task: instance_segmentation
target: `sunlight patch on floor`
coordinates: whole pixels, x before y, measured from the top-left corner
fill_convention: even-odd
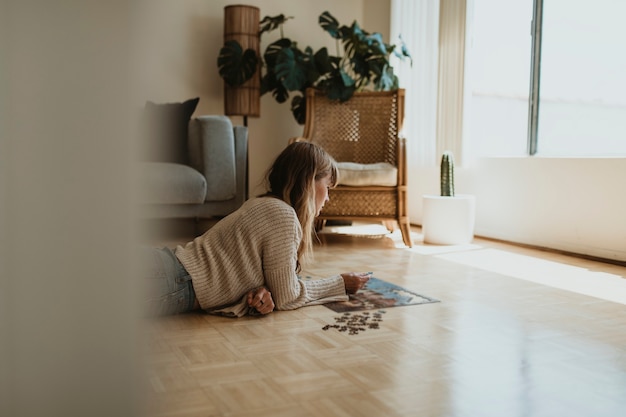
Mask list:
[[[586,268],[509,252],[503,250],[487,248],[474,243],[459,245],[437,245],[425,244],[421,233],[411,232],[413,247],[408,249],[404,244],[400,230],[389,232],[383,225],[378,223],[374,224],[354,222],[352,226],[337,226],[325,227],[320,234],[329,233],[365,237],[391,239],[395,247],[410,251],[421,255],[432,256],[442,259],[520,279],[602,299],[619,303],[626,304],[626,279],[621,276],[604,272],[592,271]]]
[[[473,243],[457,245],[439,245],[425,244],[423,241],[423,234],[415,232],[411,232],[411,236],[413,244],[412,248],[407,248],[403,241],[400,230],[396,230],[387,236],[393,241],[395,248],[400,248],[423,255],[434,255],[457,252],[463,252],[473,250],[482,249],[483,246]]]
[[[610,301],[626,304],[626,279],[618,275],[602,272],[591,271],[585,268],[508,252],[496,249],[483,249],[437,255],[437,258],[498,273],[504,275],[586,295]]]

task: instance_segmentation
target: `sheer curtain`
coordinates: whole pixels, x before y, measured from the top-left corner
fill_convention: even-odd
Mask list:
[[[465,66],[468,32],[466,11],[473,0],[391,0],[391,35],[394,40],[401,35],[413,57],[413,66],[405,65],[397,65],[401,86],[406,89],[406,109],[405,132],[407,139],[409,166],[413,164],[422,167],[437,165],[439,158],[443,151],[450,150],[454,152],[457,164],[461,163],[465,154],[463,140],[465,127],[463,121],[465,102]]]
[[[394,65],[400,81],[400,86],[406,90],[404,133],[407,139],[407,161],[409,178],[414,177],[415,169],[435,165],[437,158],[437,120],[438,66],[439,12],[439,0],[391,0],[391,39],[397,39],[400,35],[409,49],[413,60],[412,66],[406,62],[398,63]]]
[[[412,223],[420,223],[422,203],[421,195],[439,192],[439,159],[443,151],[448,150],[454,152],[456,166],[466,163],[463,140],[465,127],[463,121],[465,94],[465,64],[468,28],[466,11],[471,10],[472,0],[391,0],[391,39],[397,39],[400,35],[409,49],[413,59],[413,66],[401,62],[396,65],[401,87],[406,89],[406,101],[404,131],[407,141],[408,196],[409,216]]]
[[[437,192],[438,182],[436,178],[437,154],[438,53],[439,25],[439,0],[391,0],[390,39],[397,39],[400,35],[409,49],[413,62],[412,66],[405,62],[395,64],[400,82],[400,87],[406,89],[405,106],[404,135],[407,140],[406,146],[407,158],[407,201],[410,223],[421,224],[422,212],[422,195]]]

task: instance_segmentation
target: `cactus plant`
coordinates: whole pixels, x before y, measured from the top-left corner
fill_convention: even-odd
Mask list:
[[[454,160],[452,152],[448,151],[445,151],[442,156],[440,172],[441,192],[441,196],[449,196],[453,197],[455,195],[454,190]]]

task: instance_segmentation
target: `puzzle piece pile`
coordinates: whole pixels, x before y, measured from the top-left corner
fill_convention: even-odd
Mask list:
[[[326,331],[332,328],[336,329],[340,332],[347,332],[351,335],[355,335],[368,329],[379,329],[382,321],[382,314],[387,313],[383,310],[379,310],[372,314],[365,312],[353,314],[348,312],[334,319],[337,324],[331,325],[325,325],[322,329]]]

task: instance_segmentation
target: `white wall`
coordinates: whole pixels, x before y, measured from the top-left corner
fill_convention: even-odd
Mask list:
[[[179,101],[198,96],[201,100],[195,114],[223,114],[223,82],[217,72],[217,57],[223,42],[223,6],[235,3],[225,0],[142,0],[136,3],[133,18],[135,31],[133,39],[135,82],[133,94],[135,108],[141,108],[146,100],[161,102]],[[295,17],[284,26],[284,35],[293,38],[303,47],[308,45],[316,50],[326,45],[331,52],[336,50],[336,42],[318,25],[318,16],[327,10],[342,24],[349,25],[356,19],[366,30],[382,32],[388,37],[389,23],[389,0],[344,0],[340,1],[326,0],[304,1],[280,0],[250,0],[243,3],[259,7],[261,17],[282,14]],[[270,95],[264,95],[261,102],[261,118],[248,118],[250,140],[249,145],[250,194],[254,195],[264,191],[260,185],[266,170],[276,156],[287,143],[288,139],[301,134],[303,127],[297,124],[293,118],[288,103],[278,104]],[[279,30],[262,36],[261,50],[279,37]],[[374,5],[374,12],[364,16],[364,2]],[[233,123],[242,124],[242,117],[232,117]],[[382,9],[387,13],[380,13],[381,4],[388,5]]]

